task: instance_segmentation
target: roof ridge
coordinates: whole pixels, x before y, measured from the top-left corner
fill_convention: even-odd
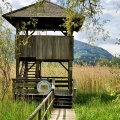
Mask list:
[[[22,7],[13,11],[11,11],[2,15],[3,16],[17,12],[21,10],[23,10],[32,6],[33,6],[38,3],[43,2],[49,3],[59,7],[63,9],[65,9],[65,8],[61,6],[49,1],[44,0],[42,1],[41,1],[34,3],[30,5],[28,5],[24,7]]]

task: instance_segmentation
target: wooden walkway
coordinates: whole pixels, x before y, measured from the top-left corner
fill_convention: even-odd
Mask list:
[[[51,114],[51,116],[49,120],[76,120],[76,118],[74,110],[72,109],[58,108],[54,108]]]

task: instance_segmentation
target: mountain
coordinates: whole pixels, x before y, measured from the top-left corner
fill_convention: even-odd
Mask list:
[[[78,62],[76,61],[81,60],[85,62],[94,64],[95,62],[101,58],[105,58],[106,59],[111,60],[113,56],[111,55],[113,54],[111,54],[106,50],[102,48],[88,44],[77,40],[74,40],[74,62]]]

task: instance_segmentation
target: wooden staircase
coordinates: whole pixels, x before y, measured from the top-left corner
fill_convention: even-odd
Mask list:
[[[72,96],[71,95],[67,96],[55,95],[54,106],[54,108],[72,108]]]
[[[70,93],[69,95],[69,90],[67,89],[57,89],[55,90],[55,94],[54,107],[57,108],[72,108],[73,101],[73,97]]]
[[[24,62],[22,62],[22,64],[20,72],[20,77],[29,78],[35,78],[36,76],[36,63],[34,62],[27,62],[27,64]]]

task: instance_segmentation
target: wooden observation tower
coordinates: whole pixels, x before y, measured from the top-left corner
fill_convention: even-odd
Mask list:
[[[73,53],[74,53],[73,49],[74,45],[74,38],[72,35],[70,36],[67,35],[67,31],[65,27],[61,26],[64,22],[63,19],[67,18],[66,17],[65,13],[66,9],[60,6],[50,2],[46,1],[38,3],[37,3],[8,13],[3,15],[4,18],[11,24],[16,28],[15,52],[16,66],[16,77],[13,81],[13,93],[14,97],[25,95],[26,96],[34,96],[35,99],[39,98],[40,95],[37,90],[37,83],[41,81],[41,80],[45,80],[51,82],[54,78],[55,82],[55,96],[62,94],[62,95],[67,94],[69,98],[73,97],[73,88],[72,67],[72,62],[74,58]],[[52,77],[42,76],[41,71],[42,71],[41,64],[44,62],[58,62],[66,69],[68,73],[68,77]],[[30,31],[61,31],[63,34],[63,36],[43,35],[32,35],[34,34]],[[78,31],[78,29],[83,25],[81,24],[77,29],[77,27],[72,29],[72,33],[74,31]],[[62,63],[65,62],[68,64],[68,68]],[[24,32],[24,35],[21,35],[21,32]]]

